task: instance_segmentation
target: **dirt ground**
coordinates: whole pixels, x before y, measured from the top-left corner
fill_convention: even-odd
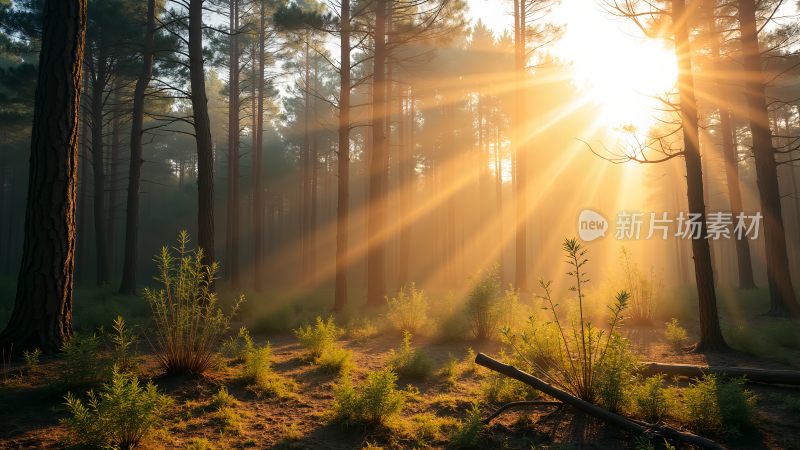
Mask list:
[[[303,359],[303,350],[292,335],[270,336],[275,372],[297,384],[292,399],[257,397],[238,378],[238,367],[229,364],[202,377],[160,377],[153,355],[145,355],[144,376],[151,376],[161,390],[175,399],[164,428],[148,438],[141,447],[154,449],[167,448],[272,448],[359,449],[371,444],[387,448],[447,448],[446,430],[422,443],[406,430],[418,414],[431,413],[441,417],[461,419],[473,401],[481,399],[482,370],[462,374],[455,384],[436,374],[423,382],[410,383],[419,391],[405,407],[400,423],[387,429],[347,428],[330,421],[329,413],[334,397],[333,388],[338,375],[321,372]],[[482,448],[638,448],[634,438],[595,420],[576,413],[567,407],[555,409],[547,405],[531,407],[501,415],[488,428]],[[67,414],[63,404],[63,390],[54,389],[52,381],[60,368],[58,361],[44,360],[37,374],[5,382],[0,391],[0,448],[64,448],[69,433],[58,421]],[[736,439],[716,438],[728,448],[769,448],[800,449],[800,417],[786,407],[787,399],[800,400],[800,389],[758,385],[750,385],[758,396],[755,429]],[[710,356],[678,354],[663,343],[657,332],[629,336],[643,360],[738,366],[787,368],[783,364],[732,354]],[[355,378],[363,377],[366,371],[382,368],[391,349],[398,345],[399,336],[385,334],[360,342],[344,340],[343,345],[354,352]],[[421,340],[415,345],[426,350],[440,366],[452,355],[463,360],[468,346],[479,352],[497,354],[499,344],[441,343]],[[223,384],[237,400],[239,419],[232,425],[220,420],[209,405],[212,397]],[[482,411],[487,415],[497,406],[481,402]],[[255,341],[265,342],[263,335]],[[400,379],[404,387],[409,381]]]

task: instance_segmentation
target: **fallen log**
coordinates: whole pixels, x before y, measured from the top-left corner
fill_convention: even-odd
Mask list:
[[[592,403],[585,401],[549,384],[534,376],[509,365],[500,362],[480,352],[476,357],[475,363],[492,370],[527,384],[554,398],[579,410],[631,433],[645,436],[649,438],[664,438],[693,445],[701,448],[712,449],[725,449],[721,445],[709,439],[689,433],[680,431],[667,426],[647,424],[629,419],[625,417],[611,412]]]
[[[641,372],[645,375],[653,375],[662,374],[670,376],[678,376],[692,378],[697,378],[707,374],[713,374],[725,377],[746,377],[748,382],[753,382],[769,384],[800,385],[800,371],[788,370],[779,370],[737,367],[723,367],[703,366],[683,364],[668,364],[652,362],[647,362],[642,364]]]

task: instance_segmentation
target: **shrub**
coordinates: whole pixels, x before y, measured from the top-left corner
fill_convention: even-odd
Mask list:
[[[433,363],[430,357],[423,351],[413,347],[411,341],[412,337],[409,332],[404,332],[403,341],[399,349],[392,349],[388,358],[388,366],[394,370],[399,375],[405,377],[419,379],[424,379],[431,375],[433,368]]]
[[[136,336],[127,327],[125,322],[122,316],[117,316],[114,321],[110,338],[112,346],[112,361],[115,366],[124,371],[135,371],[139,364],[140,358],[136,350]]]
[[[416,333],[426,325],[428,321],[428,299],[422,290],[418,290],[415,284],[413,283],[402,287],[395,297],[387,300],[388,306],[387,318],[394,328],[403,332]]]
[[[221,386],[217,393],[213,395],[211,400],[210,405],[213,409],[218,410],[224,407],[228,407],[235,406],[237,402],[235,398],[230,394],[225,386]]]
[[[743,429],[751,424],[751,419],[756,400],[755,394],[744,388],[744,379],[723,380],[712,374],[707,374],[699,379],[695,379],[691,385],[683,390],[683,404],[685,408],[685,422],[697,432],[711,432],[735,436],[740,434]]]
[[[473,334],[476,339],[483,340],[493,338],[501,327],[501,315],[498,306],[498,300],[500,289],[499,273],[497,267],[495,266],[485,272],[478,281],[472,288],[468,297],[466,308],[467,314],[470,319]]]
[[[375,336],[379,333],[378,327],[369,319],[359,318],[361,319],[354,319],[349,321],[347,325],[344,333],[346,337],[355,341],[364,341]]]
[[[39,366],[40,362],[40,358],[42,353],[41,349],[36,348],[32,351],[27,351],[27,350],[23,352],[23,360],[24,358],[26,372],[30,374],[38,371]]]
[[[473,403],[467,411],[466,417],[459,425],[450,437],[449,448],[460,449],[477,449],[482,447],[481,442],[481,435],[485,428],[482,419],[481,412],[477,403]]]
[[[111,381],[103,386],[97,395],[89,390],[87,404],[70,394],[66,395],[66,404],[71,416],[61,421],[73,432],[73,437],[78,443],[104,447],[114,446],[124,448],[134,447],[151,431],[163,422],[163,416],[172,401],[169,397],[162,395],[152,383],[142,386],[135,375],[121,372],[115,369],[112,373]]]
[[[634,398],[633,405],[636,415],[646,421],[652,423],[657,423],[662,421],[666,416],[670,409],[670,397],[667,390],[663,387],[664,379],[664,375],[655,375],[645,379],[641,384],[634,389],[633,394]]]
[[[255,346],[251,337],[249,330],[244,326],[239,329],[238,335],[234,337],[230,337],[222,343],[221,351],[223,355],[238,361],[243,361],[248,353],[254,350]]]
[[[651,268],[649,276],[642,273],[632,260],[632,254],[623,246],[620,252],[620,262],[623,272],[624,288],[630,295],[630,320],[632,323],[648,325],[652,323],[658,292],[662,286],[662,282],[655,277],[655,270]]]
[[[689,339],[687,330],[681,326],[676,318],[672,318],[671,321],[666,323],[665,337],[670,346],[675,350],[679,350],[685,347],[688,343]]]
[[[587,282],[585,268],[587,251],[574,239],[566,239],[562,246],[570,268],[568,275],[574,278],[575,284],[569,289],[577,294],[577,317],[565,322],[559,317],[549,282],[539,281],[544,292],[541,296],[553,320],[546,322],[537,321],[536,317],[531,317],[527,325],[518,336],[505,329],[503,335],[514,350],[517,359],[531,368],[535,374],[552,384],[586,401],[608,403],[612,406],[619,406],[622,391],[631,359],[626,343],[618,334],[623,320],[623,312],[627,307],[629,296],[625,291],[618,292],[614,303],[610,308],[611,316],[608,330],[600,329],[584,319],[584,286]]]
[[[271,347],[268,342],[264,347],[256,347],[246,354],[244,361],[242,372],[242,378],[251,384],[247,387],[258,396],[265,395],[271,395],[280,398],[287,398],[292,396],[293,385],[285,380],[273,371],[271,358],[272,358]]]
[[[397,374],[389,368],[382,370],[369,372],[365,381],[356,387],[352,384],[349,374],[343,374],[340,382],[335,388],[334,414],[336,418],[346,424],[385,425],[390,419],[399,414],[405,405],[407,394],[396,387]]]
[[[612,335],[604,357],[597,362],[597,370],[596,379],[599,401],[608,410],[618,413],[625,409],[630,398],[630,386],[634,384],[636,373],[638,366],[638,361],[630,349],[627,341],[619,335]]]
[[[100,338],[96,335],[84,337],[76,335],[63,344],[61,350],[61,356],[63,363],[60,376],[63,383],[68,387],[83,387],[97,384],[103,380],[108,373],[108,362],[100,357]]]
[[[325,320],[318,316],[315,321],[315,325],[307,324],[293,331],[296,336],[309,353],[309,356],[313,359],[320,357],[325,349],[333,346],[341,334],[341,330],[336,326],[332,317]]]
[[[163,286],[158,290],[144,289],[144,295],[150,305],[155,327],[154,336],[151,342],[158,360],[167,373],[190,373],[201,374],[213,366],[216,353],[222,338],[229,326],[230,320],[243,301],[243,296],[238,299],[230,315],[225,315],[217,303],[217,297],[211,288],[219,264],[215,262],[210,265],[203,264],[204,255],[202,249],[189,250],[188,234],[183,230],[179,235],[175,256],[165,245],[156,259],[160,275],[156,278]]]
[[[353,364],[352,359],[352,351],[334,345],[324,350],[320,357],[315,359],[315,363],[319,366],[321,370],[329,372],[338,372],[349,371],[352,367]]]
[[[444,365],[440,368],[439,372],[442,377],[451,385],[455,385],[461,373],[461,362],[452,354],[448,354],[448,358]]]
[[[531,387],[519,381],[495,372],[490,372],[480,385],[480,389],[483,397],[487,402],[499,404],[525,400],[532,400],[538,398],[538,393]]]

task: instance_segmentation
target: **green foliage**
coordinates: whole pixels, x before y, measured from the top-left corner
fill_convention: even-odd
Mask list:
[[[630,349],[627,341],[619,335],[612,335],[604,357],[596,362],[596,381],[600,403],[607,409],[613,412],[620,413],[626,408],[630,395],[630,388],[634,383],[638,366],[638,360]]]
[[[218,410],[224,407],[230,407],[235,406],[237,402],[235,398],[231,395],[225,386],[221,386],[217,393],[213,395],[211,400],[210,405],[213,409]]]
[[[113,322],[112,331],[110,338],[112,345],[112,363],[121,370],[126,371],[135,371],[139,364],[140,358],[136,350],[136,344],[137,340],[132,331],[128,329],[122,316],[117,316]]]
[[[482,396],[487,402],[498,404],[524,400],[532,400],[538,398],[538,394],[532,387],[511,378],[495,372],[491,372],[480,382],[480,388]]]
[[[724,380],[712,374],[707,374],[699,379],[695,379],[691,385],[683,390],[683,420],[694,430],[700,432],[710,432],[732,436],[737,436],[747,427],[751,425],[751,420],[756,401],[755,395],[751,391],[744,389],[744,379]]]
[[[315,320],[314,325],[308,324],[294,330],[296,336],[309,353],[309,356],[313,359],[319,358],[326,349],[335,345],[336,340],[340,337],[342,333],[335,323],[332,316],[325,320],[318,316]]]
[[[272,356],[271,347],[269,343],[264,346],[254,348],[249,352],[245,356],[242,372],[242,377],[245,381],[250,383],[248,388],[259,396],[264,395],[268,395],[280,398],[287,398],[292,397],[293,384],[285,380],[272,369]]]
[[[221,348],[221,353],[225,356],[238,361],[244,361],[247,354],[254,350],[255,347],[249,331],[247,328],[243,326],[239,330],[237,336],[233,336],[224,341]]]
[[[320,356],[315,359],[315,363],[319,366],[321,370],[328,372],[347,372],[351,370],[353,365],[352,358],[353,352],[335,345],[326,348]]]
[[[462,371],[461,366],[461,361],[452,354],[448,354],[448,358],[444,365],[440,368],[439,373],[450,385],[455,385]]]
[[[412,346],[412,337],[410,332],[404,332],[403,341],[400,348],[391,350],[388,359],[388,366],[394,370],[398,375],[409,378],[418,379],[424,379],[431,375],[433,371],[433,362],[429,356],[424,351],[417,349]]]
[[[217,297],[211,288],[219,264],[215,262],[209,266],[203,263],[203,250],[199,248],[194,250],[188,248],[189,241],[187,232],[183,231],[178,236],[177,256],[165,245],[156,259],[160,275],[156,278],[162,285],[159,290],[144,289],[144,295],[151,307],[155,329],[152,344],[156,355],[166,373],[190,373],[201,374],[213,366],[216,352],[220,345],[222,337],[227,330],[232,316],[238,309],[244,297],[239,298],[230,315],[225,315],[217,303]]]
[[[655,270],[651,268],[649,275],[645,275],[635,264],[632,260],[631,252],[623,246],[620,251],[620,263],[623,273],[624,288],[630,295],[630,322],[638,324],[651,324],[653,319],[655,306],[658,302],[658,295],[663,286],[662,282],[656,278]]]
[[[499,307],[500,287],[499,269],[494,266],[483,274],[472,288],[467,299],[466,311],[470,321],[473,335],[477,340],[485,340],[490,339],[496,336],[501,327],[501,311]]]
[[[513,348],[517,359],[531,368],[540,378],[589,402],[603,402],[605,406],[614,409],[623,407],[625,384],[630,381],[635,361],[626,342],[619,334],[624,312],[628,306],[629,296],[625,290],[617,293],[615,301],[609,308],[611,315],[608,330],[596,327],[584,317],[584,285],[588,282],[584,267],[587,262],[586,251],[575,239],[566,239],[563,247],[570,270],[567,274],[576,281],[570,290],[576,293],[578,303],[577,316],[566,321],[560,318],[552,295],[551,282],[539,281],[544,292],[541,296],[553,320],[546,322],[537,320],[533,315],[525,328],[518,334],[513,334],[506,328],[503,333],[506,340]]]
[[[650,423],[659,423],[664,419],[671,408],[671,397],[668,390],[664,386],[664,379],[663,375],[655,375],[647,378],[633,390],[633,407],[637,416]]]
[[[103,386],[97,395],[94,391],[88,391],[88,399],[86,403],[70,394],[66,395],[66,405],[71,417],[61,420],[71,431],[74,439],[77,443],[103,447],[133,448],[155,428],[163,422],[163,417],[172,400],[159,392],[153,383],[142,386],[134,374],[120,372],[115,369],[112,374],[111,381]]]
[[[400,413],[406,403],[407,393],[396,388],[397,374],[389,368],[383,370],[369,372],[365,381],[357,386],[354,386],[348,373],[342,374],[341,380],[335,388],[334,415],[336,419],[346,424],[384,425],[392,418]]]
[[[459,425],[450,437],[448,448],[459,449],[478,449],[482,447],[481,436],[485,429],[485,426],[482,421],[482,417],[480,409],[477,403],[472,403],[464,420]]]
[[[61,357],[63,364],[60,373],[61,381],[68,387],[84,387],[94,385],[100,382],[108,375],[108,362],[100,357],[100,338],[94,334],[87,337],[83,337],[77,334],[63,344],[61,350]]]
[[[345,331],[345,336],[350,339],[357,342],[361,342],[373,337],[379,333],[378,327],[370,320],[365,318],[351,319],[347,325]]]
[[[395,297],[387,300],[388,306],[387,318],[393,327],[399,331],[411,333],[416,333],[422,329],[428,323],[428,300],[425,294],[422,290],[416,288],[416,284],[412,283],[402,287]]]
[[[42,353],[41,349],[36,348],[32,351],[27,351],[27,350],[23,352],[23,357],[25,364],[25,368],[27,373],[34,373],[38,370],[40,362],[40,358]]]
[[[672,318],[670,322],[666,323],[665,336],[670,346],[675,350],[679,350],[686,346],[687,346],[689,339],[687,330],[679,324],[677,318]]]

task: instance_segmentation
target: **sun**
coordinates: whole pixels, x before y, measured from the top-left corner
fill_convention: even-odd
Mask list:
[[[646,37],[632,23],[613,17],[601,8],[602,4],[583,0],[564,0],[555,12],[559,20],[564,26],[564,34],[556,46],[555,52],[558,57],[571,64],[575,82],[587,98],[587,103],[598,105],[600,120],[610,129],[635,129],[637,134],[644,134],[655,124],[663,106],[657,97],[673,89],[677,79],[677,64],[674,54],[664,42]]]

